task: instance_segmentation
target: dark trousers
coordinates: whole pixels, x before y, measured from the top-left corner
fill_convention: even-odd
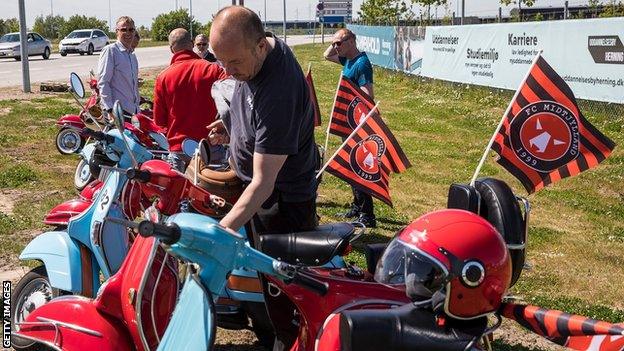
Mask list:
[[[253,224],[253,244],[255,248],[259,248],[259,237],[263,234],[278,234],[313,230],[318,224],[318,218],[316,212],[316,198],[302,202],[284,202],[275,191],[272,196],[266,201],[252,220]],[[262,275],[261,278],[267,311],[276,333],[276,342],[273,350],[288,350],[297,338],[298,332],[297,326],[293,324],[295,306],[283,292],[275,297],[268,294],[268,282]]]
[[[374,214],[374,210],[372,196],[366,193],[359,190],[352,186],[352,192],[354,197],[353,200],[353,205],[359,209],[360,213],[364,213],[366,215],[371,217],[375,217]]]

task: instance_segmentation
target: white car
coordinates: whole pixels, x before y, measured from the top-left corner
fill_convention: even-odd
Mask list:
[[[0,39],[0,58],[7,58],[11,57],[17,60],[21,60],[20,43],[20,33],[18,32],[5,34]],[[49,40],[44,39],[41,35],[30,31],[27,35],[28,56],[41,55],[44,59],[48,59],[50,56],[52,46]]]
[[[94,51],[98,51],[100,50],[109,43],[109,38],[102,30],[96,29],[87,29],[83,30],[74,30],[59,42],[59,51],[61,56],[65,56],[69,53],[78,53],[81,55],[87,54],[88,55],[92,55]]]

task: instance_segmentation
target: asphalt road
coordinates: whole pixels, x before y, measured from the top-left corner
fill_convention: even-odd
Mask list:
[[[63,57],[58,54],[52,54],[49,60],[45,60],[40,56],[33,56],[29,58],[30,76],[31,84],[49,81],[62,82],[67,81],[71,72],[75,72],[83,77],[87,77],[90,69],[96,72],[99,53],[96,53],[92,56],[73,54]],[[171,54],[168,46],[155,47],[137,48],[136,53],[140,68],[156,67],[168,65],[171,57]],[[21,62],[15,60],[11,58],[8,59],[4,58],[0,60],[0,87],[17,86],[21,86],[22,82]],[[287,36],[287,42],[290,46],[309,43],[313,43],[313,37],[310,35]],[[320,40],[317,35],[316,42]]]

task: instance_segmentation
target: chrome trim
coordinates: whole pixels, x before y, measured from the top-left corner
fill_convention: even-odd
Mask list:
[[[477,261],[470,261],[465,264],[464,265],[462,269],[462,279],[464,283],[470,287],[476,287],[480,285],[483,281],[485,278],[485,269],[481,263]],[[467,272],[470,267],[477,267],[477,270],[478,268],[480,272],[480,276],[478,280],[479,281],[474,282],[468,279],[467,274]]]
[[[51,342],[33,337],[21,334],[21,333],[13,331],[11,335],[15,336],[42,344],[56,351],[63,351],[62,349],[55,344]],[[34,323],[37,324],[39,323]]]
[[[55,320],[48,318],[43,317],[39,316],[41,317],[37,317],[38,320],[45,323],[50,323],[56,326],[60,327],[64,327],[70,329],[87,334],[93,336],[99,337],[103,337],[103,336],[100,332],[73,324]]]
[[[162,272],[165,266],[166,266],[167,260],[169,253],[165,251],[160,269],[155,282],[154,287],[151,298],[151,305],[150,312],[152,320],[152,325],[154,333],[158,342],[159,343],[161,342],[160,338],[158,334],[155,318],[154,311],[155,299],[155,295],[161,278]]]
[[[147,282],[148,273],[154,261],[156,251],[159,246],[159,240],[155,239],[150,255],[150,259],[147,263],[143,272],[142,279],[137,292],[137,297],[135,301],[135,312],[137,323],[137,328],[139,336],[143,345],[142,345],[145,350],[150,350],[149,346],[147,342],[145,334],[142,327],[141,308],[142,295],[145,289],[145,286]]]

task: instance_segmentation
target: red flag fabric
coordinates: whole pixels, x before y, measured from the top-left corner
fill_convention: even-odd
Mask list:
[[[361,121],[375,105],[372,99],[356,84],[342,75],[333,108],[329,130],[330,133],[343,137],[348,137]]]
[[[316,127],[321,125],[321,117],[319,105],[315,90],[312,76],[311,67],[310,67],[306,75],[306,80],[309,89],[310,99],[313,105],[314,111],[314,126]]]
[[[570,88],[545,60],[540,56],[532,67],[525,83],[521,86],[495,139],[492,149],[501,157],[496,161],[519,179],[528,192],[532,193],[563,178],[576,175],[585,170],[594,167],[609,156],[616,144],[587,121],[579,109],[575,98]]]
[[[378,114],[373,113],[337,153],[335,157],[328,163],[326,170],[330,173],[344,180],[358,189],[371,195],[392,206],[389,190],[389,178],[390,172],[401,173],[411,165],[394,136]]]

